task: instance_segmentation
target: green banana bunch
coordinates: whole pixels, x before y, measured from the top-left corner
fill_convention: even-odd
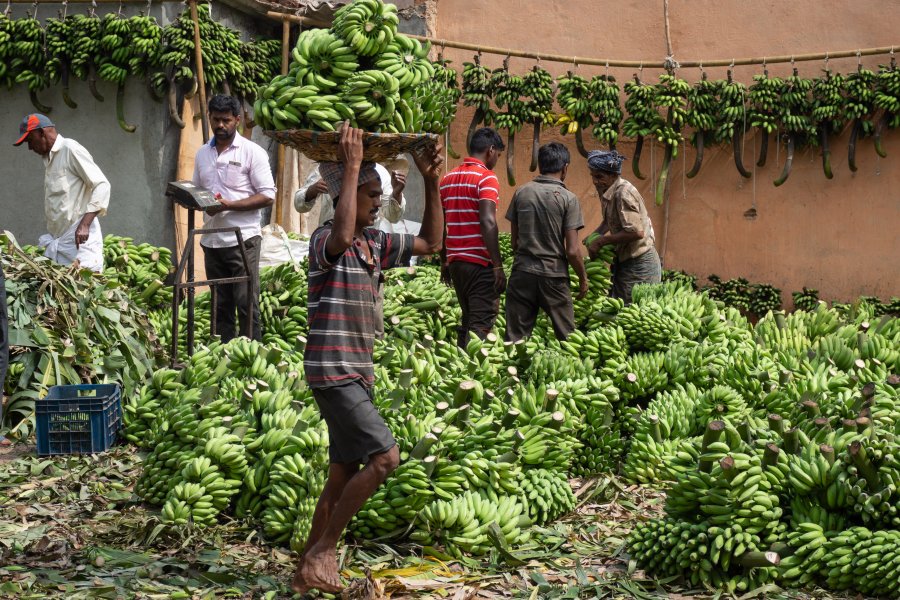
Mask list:
[[[135,245],[132,238],[110,235],[104,237],[104,262],[107,266],[103,273],[108,280],[116,282],[123,287],[132,291],[132,296],[137,304],[148,310],[164,308],[171,305],[173,291],[171,287],[166,286],[162,283],[173,270],[171,249],[163,247],[155,247],[146,243]]]
[[[590,82],[583,77],[570,71],[557,79],[557,103],[576,125],[577,129],[585,129],[591,127],[593,122],[592,117],[591,89]],[[566,130],[563,134],[575,132]]]
[[[331,30],[342,37],[359,56],[370,57],[377,56],[386,50],[396,36],[399,19],[396,5],[376,0],[357,0],[340,8],[335,14]]]
[[[528,516],[533,523],[540,524],[552,522],[575,508],[576,499],[565,475],[558,472],[554,472],[543,469],[528,469],[523,472],[521,486],[523,495],[527,500]]]
[[[427,59],[430,49],[430,41],[423,44],[417,40],[398,33],[394,36],[393,40],[378,57],[374,64],[375,68],[384,71],[397,79],[402,90],[413,88],[433,78],[435,71],[433,64]]]
[[[369,70],[356,73],[346,80],[342,89],[342,100],[354,113],[357,121],[361,126],[377,128],[381,126],[391,127],[391,120],[400,98],[399,92],[400,84],[398,80],[388,73],[381,71]]]
[[[620,99],[621,93],[620,87],[613,76],[607,75],[597,75],[590,80],[589,87],[591,96],[591,113],[594,123],[592,134],[596,140],[607,145],[610,149],[614,149],[618,141],[620,125],[623,117]]]
[[[10,68],[10,63],[14,50],[13,45],[15,37],[15,24],[4,11],[0,16],[0,84],[4,84],[7,88],[11,89],[15,82],[15,74]]]
[[[779,103],[780,113],[779,117],[782,127],[789,132],[799,134],[798,141],[801,142],[815,139],[815,131],[810,118],[813,103],[811,92],[814,84],[813,80],[800,77],[795,68],[793,75],[784,79],[780,92]]]
[[[754,82],[749,88],[749,121],[752,126],[761,128],[768,134],[774,133],[778,127],[778,117],[780,97],[779,93],[783,86],[783,82],[781,78],[769,76],[767,72],[765,74],[753,76]]]
[[[26,84],[34,99],[33,93],[46,88],[50,82],[45,74],[45,32],[39,20],[29,17],[13,20],[10,60],[7,67],[11,73],[15,73],[15,82],[19,84]]]
[[[313,86],[323,93],[338,87],[358,69],[359,65],[356,56],[351,48],[345,45],[344,41],[327,30],[319,29],[310,29],[301,33],[291,53],[293,61],[290,71],[294,74],[298,86]]]
[[[464,105],[476,108],[469,129],[469,139],[474,132],[478,125],[483,122],[490,124],[493,120],[492,100],[494,92],[491,83],[491,71],[480,64],[478,55],[473,62],[464,62],[463,66],[461,91]]]
[[[825,544],[825,557],[823,571],[827,578],[826,583],[829,589],[840,590],[857,590],[862,593],[886,597],[896,596],[900,588],[900,580],[897,563],[897,545],[900,540],[900,534],[896,530],[880,531],[872,531],[863,527],[852,527],[831,537]]]
[[[874,104],[875,108],[881,109],[883,113],[875,129],[875,142],[876,152],[882,157],[887,157],[881,142],[881,135],[885,128],[895,128],[900,127],[900,69],[897,68],[893,57],[889,66],[881,65],[875,77],[875,89]]]

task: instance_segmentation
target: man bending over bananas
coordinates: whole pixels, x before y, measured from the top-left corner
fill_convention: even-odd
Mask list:
[[[373,403],[374,366],[372,357],[375,334],[377,285],[382,270],[409,265],[410,256],[435,254],[442,245],[443,220],[438,187],[443,162],[440,145],[413,157],[425,181],[425,208],[420,235],[386,233],[372,227],[379,211],[383,190],[373,163],[363,161],[362,131],[345,122],[340,129],[339,163],[323,163],[319,168],[335,207],[334,218],[317,229],[310,238],[308,311],[310,328],[304,360],[305,376],[328,428],[330,465],[327,480],[314,512],[310,533],[291,585],[293,591],[303,594],[314,588],[330,594],[343,590],[337,562],[336,546],[347,524],[399,463],[399,453],[394,438]]]

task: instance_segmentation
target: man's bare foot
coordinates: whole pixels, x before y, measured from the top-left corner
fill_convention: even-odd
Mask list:
[[[320,552],[310,551],[305,557],[298,573],[303,582],[301,589],[293,589],[299,593],[305,593],[312,589],[316,589],[328,593],[340,593],[343,589],[337,567],[337,562],[335,552]]]

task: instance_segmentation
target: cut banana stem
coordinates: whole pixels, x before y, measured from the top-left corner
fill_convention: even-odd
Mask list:
[[[125,131],[131,133],[135,132],[137,127],[128,123],[125,118],[124,111],[124,100],[125,84],[119,84],[117,88],[116,101],[116,105],[117,119],[120,127]]]
[[[460,155],[454,150],[451,144],[451,138],[449,128],[444,134],[445,144],[445,148],[449,156],[454,159],[459,159]]]
[[[702,164],[704,151],[705,134],[702,130],[696,132],[695,141],[696,154],[694,164],[689,172],[685,174],[687,178],[693,178],[698,174]]]
[[[822,161],[824,173],[827,179],[832,179],[833,175],[830,158],[831,158],[831,153],[829,148],[827,124],[822,124],[820,127],[820,138],[822,149]]]
[[[52,111],[52,107],[42,104],[38,98],[35,90],[29,90],[29,98],[32,104],[39,112],[44,113],[49,113]]]
[[[473,116],[468,129],[466,144],[466,150],[471,156],[471,144],[472,138],[479,125],[481,124],[484,118],[484,113],[481,108],[477,108]]]
[[[644,142],[644,136],[638,135],[636,142],[634,156],[632,163],[632,170],[635,176],[640,180],[644,180],[645,176],[640,172],[640,160]]]
[[[169,113],[171,120],[181,129],[185,128],[185,124],[184,122],[178,113],[177,102],[177,96],[176,87],[173,80],[170,77],[167,94]]]
[[[781,451],[777,445],[773,443],[770,443],[766,445],[763,456],[762,461],[763,466],[769,467],[774,466],[778,463],[778,457]]]
[[[732,138],[734,159],[737,170],[744,178],[751,178],[752,174],[748,171],[746,169],[743,164],[742,150],[743,132],[739,127],[735,132]]]
[[[531,161],[529,169],[530,172],[534,172],[538,166],[538,158],[540,142],[541,123],[539,120],[535,120],[533,124],[532,150]]]
[[[582,128],[579,126],[575,133],[576,146],[579,152],[583,157],[588,158],[588,152],[584,144],[583,136],[582,132]]]
[[[877,122],[874,133],[874,141],[875,149],[878,155],[884,159],[887,155],[883,147],[882,136],[888,122],[889,113],[885,112]]]
[[[776,187],[781,185],[786,182],[791,172],[792,164],[795,148],[795,134],[791,132],[788,136],[787,149],[787,157],[781,176],[773,182]]]
[[[760,128],[761,136],[761,146],[759,156],[757,163],[757,167],[761,167],[765,166],[767,159],[767,155],[769,143],[769,131],[763,128]]]
[[[66,65],[61,65],[62,96],[65,104],[72,109],[77,109],[78,105],[70,96],[69,79],[69,72]]]
[[[506,163],[508,184],[513,187],[516,186],[514,154],[515,146],[515,132],[511,128],[508,132],[508,137],[507,150]]]
[[[655,196],[656,206],[662,206],[666,197],[666,192],[669,170],[674,150],[672,146],[666,143],[664,154],[663,163],[659,174]]]
[[[748,552],[741,556],[740,560],[742,566],[746,569],[772,567],[778,566],[780,562],[780,556],[775,552],[770,552],[755,551],[753,552]]]

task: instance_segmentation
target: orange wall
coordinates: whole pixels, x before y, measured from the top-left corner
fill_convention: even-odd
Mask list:
[[[692,181],[683,177],[685,160],[689,170],[695,155],[692,148],[684,146],[670,172],[669,216],[653,205],[653,191],[662,156],[661,147],[645,148],[641,163],[646,182],[633,177],[629,160],[622,173],[639,187],[648,203],[657,236],[657,244],[667,268],[682,269],[704,278],[712,272],[727,278],[742,276],[781,287],[789,304],[789,292],[805,286],[818,288],[823,298],[847,301],[863,294],[887,297],[900,294],[900,131],[891,131],[884,137],[888,158],[878,158],[870,140],[861,140],[857,149],[858,172],[851,173],[847,165],[847,132],[831,142],[834,179],[824,179],[818,150],[797,152],[791,177],[780,189],[771,185],[780,172],[786,150],[770,141],[768,163],[747,180],[738,175],[729,149],[707,149],[702,170]],[[900,10],[889,10],[883,0],[847,2],[744,0],[671,0],[669,17],[674,57],[687,60],[809,53],[872,47],[900,45]],[[661,60],[666,54],[662,1],[556,0],[438,0],[435,37],[544,53],[630,60]],[[567,185],[580,197],[588,228],[599,225],[599,200],[571,136],[563,139],[555,129],[545,131],[541,141],[562,140],[574,154]],[[530,127],[519,134],[516,146],[516,174],[520,184],[530,179]],[[453,147],[462,153],[472,111],[462,107],[451,132]],[[736,67],[735,78],[749,84],[762,67]],[[505,163],[496,169],[503,186],[502,215],[514,190],[505,184]],[[473,54],[447,48],[445,54],[459,69]],[[831,60],[828,66],[843,73],[856,68],[857,59]],[[824,65],[820,62],[798,63],[802,76],[817,76]],[[756,156],[760,141],[753,134],[747,136],[745,155]],[[535,61],[512,58],[512,71],[525,72]],[[544,61],[543,66],[557,76],[573,66]],[[485,54],[481,62],[490,68],[499,67],[503,57]],[[588,77],[606,71],[603,67],[578,67],[577,72]],[[635,69],[611,69],[621,83],[632,76]],[[678,74],[694,83],[699,77],[699,69],[683,69]],[[628,157],[633,156],[634,142],[625,140],[617,148]],[[863,64],[873,69],[888,57],[863,58]],[[771,65],[771,74],[787,75],[790,65]],[[643,80],[654,81],[659,71],[644,69]],[[724,69],[707,69],[712,77],[724,77]],[[755,220],[743,215],[750,208],[756,208]],[[586,137],[589,150],[599,146]],[[749,169],[756,161],[746,157],[745,164]]]

